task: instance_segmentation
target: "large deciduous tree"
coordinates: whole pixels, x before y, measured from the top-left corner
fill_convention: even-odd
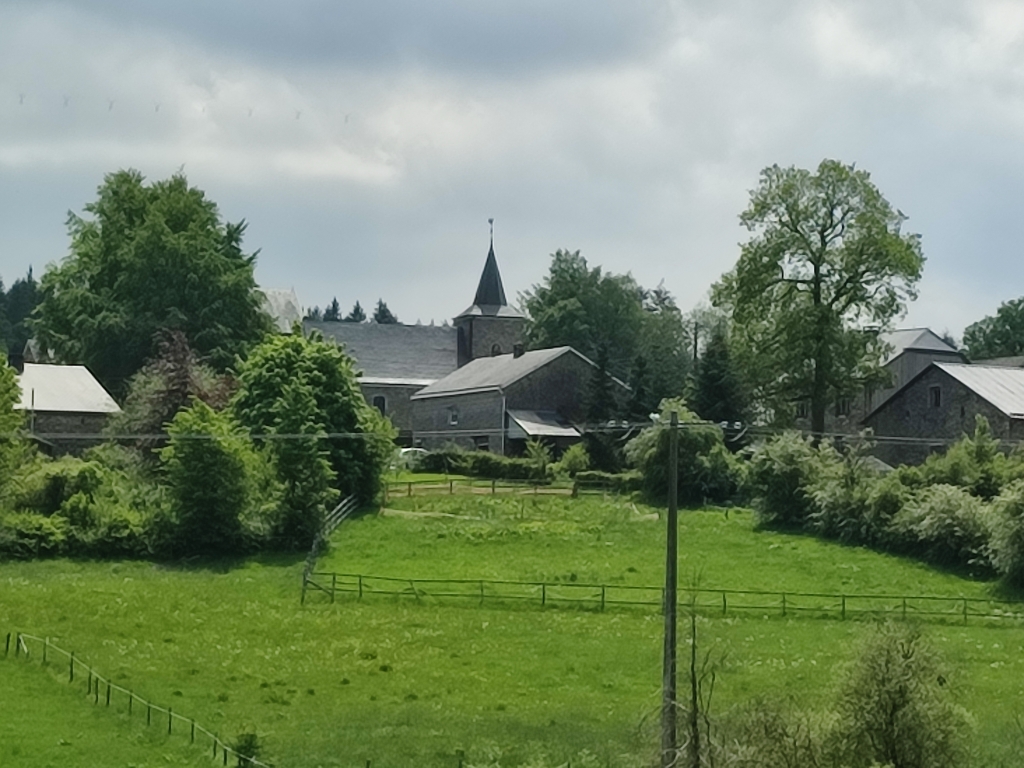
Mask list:
[[[108,388],[122,394],[128,379],[154,354],[154,335],[165,328],[183,331],[193,349],[217,368],[227,367],[244,348],[272,329],[272,321],[261,309],[261,298],[253,276],[255,254],[244,254],[241,245],[246,223],[223,223],[216,204],[179,173],[166,180],[147,184],[139,171],[127,170],[107,175],[95,200],[84,207],[86,216],[69,214],[70,253],[58,266],[51,266],[41,280],[42,301],[32,325],[41,342],[64,362],[85,363]]]
[[[964,346],[969,357],[973,360],[978,360],[1008,356],[1024,355],[1024,297],[1001,304],[996,313],[968,326],[964,332]]]
[[[791,412],[795,401],[810,400],[812,432],[824,433],[826,407],[832,398],[883,378],[879,363],[885,350],[877,332],[888,329],[914,297],[924,262],[919,236],[901,231],[905,216],[891,206],[871,181],[868,173],[834,160],[824,160],[815,171],[774,166],[765,169],[740,220],[753,235],[742,247],[738,265],[713,287],[713,303],[731,309],[733,338],[759,406],[778,419]]]

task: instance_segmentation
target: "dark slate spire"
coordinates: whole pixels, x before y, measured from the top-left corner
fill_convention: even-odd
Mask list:
[[[493,247],[493,236],[491,244],[474,300],[474,304],[479,307],[490,306],[507,306],[507,302]]]

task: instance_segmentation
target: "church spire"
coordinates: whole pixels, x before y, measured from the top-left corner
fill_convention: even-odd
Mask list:
[[[507,306],[507,302],[493,247],[493,218],[489,218],[490,230],[490,247],[474,300],[474,304],[479,307],[488,306]]]

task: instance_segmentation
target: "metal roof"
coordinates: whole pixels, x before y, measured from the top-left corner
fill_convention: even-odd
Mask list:
[[[502,389],[565,354],[576,354],[585,360],[587,359],[568,346],[526,352],[517,357],[513,354],[507,354],[473,360],[457,370],[413,395],[411,399],[418,399],[449,394]]]
[[[934,363],[934,365],[1004,413],[1013,418],[1024,418],[1024,369],[982,365]]]
[[[307,333],[313,329],[319,330],[326,339],[334,339],[357,363],[357,368],[363,372],[363,380],[368,383],[372,380],[406,380],[432,382],[445,377],[457,368],[457,332],[452,326],[438,326],[317,321],[303,321],[303,328]]]
[[[581,435],[574,427],[565,423],[555,411],[533,411],[508,409],[507,413],[518,430],[510,424],[509,436],[514,438],[526,436],[533,437],[562,437],[577,438]],[[520,430],[522,435],[518,434]]]
[[[120,411],[119,406],[87,369],[79,365],[55,365],[26,363],[23,372],[17,376],[21,391],[21,398],[15,408],[19,410],[33,410],[39,412],[92,413],[116,413]]]
[[[885,364],[890,362],[908,350],[936,352],[947,353],[951,355],[960,355],[957,350],[928,328],[914,328],[910,329],[900,329],[882,334],[881,339],[893,348],[886,359]]]

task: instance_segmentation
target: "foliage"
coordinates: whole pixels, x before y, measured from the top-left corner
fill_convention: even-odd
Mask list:
[[[350,313],[343,318],[344,322],[349,322],[360,323],[366,321],[366,315],[358,300],[357,300]]]
[[[617,415],[619,408],[616,400],[609,368],[609,356],[606,347],[599,347],[595,364],[592,369],[585,396],[586,418],[589,423],[599,424]]]
[[[538,463],[528,458],[515,458],[507,457],[485,451],[466,451],[456,447],[430,452],[421,459],[415,471],[431,473],[459,474],[490,479],[505,480],[521,480],[544,481],[546,473],[538,467]]]
[[[26,460],[26,453],[31,453],[20,434],[24,424],[24,412],[14,409],[20,400],[20,386],[14,369],[4,364],[0,364],[0,495],[3,494],[15,469]]]
[[[0,513],[0,559],[30,559],[56,556],[64,551],[68,535],[68,523],[64,518],[57,516],[49,517],[29,512]]]
[[[762,522],[766,524],[787,527],[805,525],[813,510],[813,501],[808,489],[820,470],[820,457],[811,442],[795,432],[787,432],[758,446],[751,455],[745,480],[745,492]]]
[[[195,401],[191,407],[177,412],[168,429],[169,445],[161,450],[174,516],[175,528],[174,551],[180,554],[223,555],[238,552],[243,542],[243,518],[252,503],[252,486],[247,470],[251,448],[235,422],[225,413],[218,413],[200,401]]]
[[[538,476],[546,476],[548,468],[552,460],[551,450],[549,446],[539,439],[532,438],[526,441],[525,448],[525,457],[528,461],[532,462],[537,469]]]
[[[1004,489],[994,504],[992,523],[991,550],[991,557],[994,568],[1014,587],[1024,587],[1024,481],[1017,481]]]
[[[273,321],[261,310],[261,300],[253,275],[255,257],[240,250],[245,223],[223,223],[216,205],[179,173],[164,181],[147,184],[136,170],[107,174],[95,200],[83,208],[90,218],[69,215],[70,255],[43,275],[40,288],[42,300],[31,326],[41,343],[65,362],[84,363],[109,390],[123,394],[128,380],[155,353],[154,335],[163,328],[183,331],[192,347],[218,369],[224,369],[245,348],[271,330]]]
[[[796,400],[807,398],[811,404],[812,431],[823,434],[826,406],[831,398],[882,380],[880,364],[884,350],[878,334],[865,328],[886,329],[915,296],[924,261],[919,236],[902,232],[903,214],[894,209],[871,182],[868,173],[832,160],[823,160],[815,171],[774,166],[762,170],[760,182],[739,220],[754,234],[743,246],[737,266],[713,287],[713,303],[731,311],[733,340],[743,369],[749,377],[755,399],[762,412],[784,420]]]
[[[336,322],[341,320],[340,311],[340,307],[336,297],[334,297],[331,302],[323,311],[323,315],[322,317],[323,321],[331,321]]]
[[[746,396],[741,379],[740,373],[731,356],[725,331],[719,328],[712,333],[698,365],[695,381],[693,400],[694,411],[703,419],[717,423],[724,422],[743,422],[747,420]]]
[[[642,360],[643,372],[637,381],[643,391],[635,393],[635,405],[631,412],[631,416],[645,420],[649,414],[657,411],[661,399],[682,397],[687,377],[692,367],[692,346],[684,318],[671,295],[661,285],[645,294],[644,309],[632,372],[636,371],[637,361]],[[635,385],[631,377],[630,385]]]
[[[38,284],[33,275],[33,271],[30,267],[25,278],[16,279],[5,293],[2,281],[0,281],[0,350],[11,352],[22,353],[27,342],[31,337],[27,321],[39,302]]]
[[[581,442],[573,445],[566,449],[560,458],[553,466],[556,475],[565,475],[572,478],[576,477],[578,473],[588,470],[590,466],[590,457],[584,444]]]
[[[866,441],[857,441],[841,453],[829,444],[820,444],[814,459],[815,472],[803,490],[812,503],[806,522],[807,527],[820,535],[848,543],[878,545],[889,543],[886,534],[892,518],[901,508],[907,494],[902,484],[879,478],[879,471],[868,456],[871,444]]]
[[[380,298],[374,311],[372,319],[374,323],[383,324],[396,324],[399,322],[398,317],[391,312],[384,300]],[[355,313],[355,307],[352,312]]]
[[[927,487],[912,495],[892,520],[892,531],[898,547],[944,565],[977,565],[987,569],[990,564],[988,543],[990,538],[991,522],[990,509],[981,500],[958,487],[941,484]]]
[[[662,401],[659,421],[626,444],[625,453],[629,465],[639,470],[644,478],[644,491],[648,498],[662,501],[667,498],[668,481],[667,477],[671,412],[676,412],[679,418],[678,443],[678,497],[680,504],[689,505],[728,501],[736,495],[741,470],[737,461],[725,447],[722,432],[717,426],[702,423],[681,399]]]
[[[978,361],[998,357],[1015,356],[1024,354],[1024,298],[1019,298],[1001,304],[996,313],[968,326],[964,332],[964,347],[969,358]]]
[[[881,624],[864,642],[856,658],[847,671],[838,691],[835,725],[827,740],[826,748],[836,763],[853,768],[887,765],[903,768],[958,768],[966,763],[970,720],[965,710],[953,703],[947,679],[949,672],[918,630],[909,625]]]
[[[631,471],[620,473],[613,473],[596,470],[586,470],[576,473],[575,478],[577,487],[596,487],[619,493],[629,493],[642,490],[644,485],[644,478],[641,472]]]
[[[534,349],[569,345],[593,361],[597,361],[602,348],[608,356],[608,370],[615,375],[626,376],[638,345],[644,314],[641,288],[630,275],[616,275],[604,272],[600,267],[591,268],[579,251],[558,250],[553,254],[549,272],[544,279],[522,295],[522,302],[529,318],[526,334],[528,345]]]

